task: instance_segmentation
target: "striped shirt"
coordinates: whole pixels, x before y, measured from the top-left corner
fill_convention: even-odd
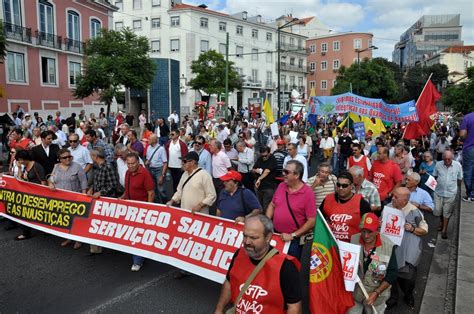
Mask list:
[[[329,175],[328,179],[323,185],[319,185],[314,188],[313,189],[316,201],[316,208],[319,208],[324,199],[328,194],[335,193],[336,189],[336,180],[337,180],[336,176],[332,175]],[[314,177],[309,178],[307,184],[311,187],[313,184],[316,178],[316,176],[312,176]]]

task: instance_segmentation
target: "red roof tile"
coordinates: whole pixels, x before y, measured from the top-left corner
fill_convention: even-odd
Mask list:
[[[452,46],[445,49],[441,52],[450,53],[467,53],[473,51],[474,51],[474,45],[469,45],[471,46]]]
[[[202,8],[200,7],[187,4],[177,4],[171,8],[170,11],[184,10],[188,9],[197,11],[204,12],[211,14],[217,15],[224,16],[228,17],[229,15],[224,13],[212,10],[210,10],[206,8]]]

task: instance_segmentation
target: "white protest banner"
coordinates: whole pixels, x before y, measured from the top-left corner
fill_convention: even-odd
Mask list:
[[[298,135],[299,133],[294,131],[290,131],[289,134],[291,139],[291,143],[296,143],[294,144],[298,143]]]
[[[337,240],[344,278],[345,287],[346,291],[354,291],[358,276],[357,274],[358,266],[360,255],[360,245],[353,244]]]
[[[399,246],[401,244],[404,232],[405,217],[402,211],[391,207],[386,206],[383,210],[382,222],[381,229],[380,233],[388,237],[394,244]]]
[[[277,122],[273,122],[275,123],[270,124],[270,128],[271,130],[272,136],[279,136],[278,124]]]
[[[433,176],[429,175],[429,177],[425,183],[425,185],[429,187],[430,189],[434,191],[437,185],[437,181],[436,180]]]

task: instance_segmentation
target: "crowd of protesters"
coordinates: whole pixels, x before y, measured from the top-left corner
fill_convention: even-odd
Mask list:
[[[143,110],[136,121],[133,115],[120,112],[106,116],[104,111],[86,116],[84,110],[65,118],[59,111],[43,119],[36,112],[32,116],[20,107],[13,114],[15,125],[11,129],[5,142],[9,153],[8,173],[22,180],[85,194],[97,198],[103,196],[180,206],[185,209],[243,222],[249,217],[262,214],[269,218],[249,221],[249,228],[262,225],[263,238],[271,231],[278,232],[282,240],[290,243],[288,255],[300,260],[304,245],[311,241],[318,208],[324,216],[337,239],[362,245],[360,276],[369,294],[368,298],[356,290],[354,294],[356,305],[350,312],[359,313],[374,306],[379,313],[397,304],[400,289],[406,305],[413,307],[416,269],[421,257],[421,237],[427,234],[429,227],[423,215],[434,215],[440,217],[438,228],[443,239],[448,239],[448,222],[455,210],[458,187],[464,176],[466,191],[463,201],[473,202],[474,140],[474,114],[468,114],[460,125],[439,119],[429,134],[418,139],[403,140],[404,124],[394,124],[378,135],[369,129],[363,138],[356,137],[353,130],[347,126],[337,127],[343,117],[338,115],[318,120],[315,126],[303,120],[291,120],[278,127],[278,135],[274,134],[262,118],[251,118],[246,110],[228,120],[223,118],[202,120],[189,116],[180,117],[174,110],[168,117],[161,117],[152,112],[149,119]],[[395,246],[379,233],[379,221],[385,206],[402,210],[406,217],[405,234],[401,246]],[[301,290],[292,283],[290,288],[281,290],[288,308],[301,302]],[[32,236],[32,229],[11,222],[6,229],[22,228],[15,240],[26,240]],[[134,255],[131,271],[139,271],[145,259]],[[102,248],[90,245],[90,255],[101,254]],[[182,278],[190,274],[178,271],[174,278]],[[232,275],[224,287],[232,290]],[[243,241],[247,252],[256,247]],[[425,183],[437,180],[436,188],[431,188]],[[219,308],[231,299],[229,289],[229,298],[222,299]],[[70,240],[63,240],[61,246],[72,244]],[[75,242],[74,249],[81,248],[81,243]]]

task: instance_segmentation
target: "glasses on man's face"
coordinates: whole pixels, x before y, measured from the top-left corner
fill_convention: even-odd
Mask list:
[[[296,174],[296,172],[285,169],[283,169],[282,172],[282,174],[286,176],[287,175],[291,173],[292,174]]]
[[[70,155],[68,156],[63,156],[59,158],[62,160],[71,159],[74,157]]]
[[[198,145],[203,145],[203,143],[201,142],[196,142],[193,144]]]
[[[69,143],[76,143],[79,141],[77,140],[69,140]]]
[[[338,188],[346,188],[350,186],[350,184],[345,183],[341,183],[337,182],[336,185]]]

